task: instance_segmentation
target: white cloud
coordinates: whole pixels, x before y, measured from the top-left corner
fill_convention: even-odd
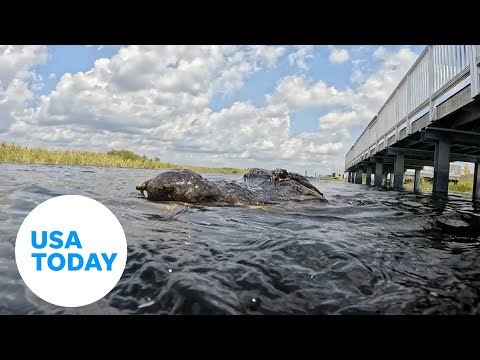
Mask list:
[[[121,48],[111,59],[98,59],[90,71],[71,74],[63,74],[52,92],[41,97],[38,107],[27,109],[23,106],[13,106],[16,122],[12,126],[8,136],[9,141],[27,139],[38,145],[101,150],[124,148],[153,157],[159,157],[171,162],[200,164],[215,166],[248,166],[283,167],[299,171],[305,168],[328,172],[340,170],[346,152],[354,140],[351,129],[360,129],[370,121],[417,56],[407,48],[394,52],[379,48],[374,54],[381,63],[374,73],[363,73],[363,83],[355,88],[339,89],[322,81],[314,81],[305,75],[288,75],[279,80],[275,89],[265,97],[265,106],[256,106],[248,101],[239,101],[227,108],[217,112],[210,110],[209,103],[216,93],[232,93],[241,88],[249,75],[275,65],[287,53],[283,46],[130,46]],[[319,119],[318,132],[291,135],[291,113],[307,108],[326,109],[327,113]],[[287,56],[290,64],[302,68],[312,51],[307,47],[299,47]],[[25,82],[12,83],[10,90],[19,100],[32,98],[25,88]],[[31,64],[23,78],[32,79]]]
[[[349,58],[349,53],[347,49],[338,49],[334,47],[330,48],[329,60],[331,63],[336,64],[342,63],[348,60]]]
[[[313,84],[303,75],[294,75],[285,77],[278,82],[274,93],[266,96],[267,103],[273,106],[288,108],[290,110],[297,110],[303,108],[339,105],[348,102],[348,97],[354,93],[350,90],[342,91],[337,90],[334,86],[329,86],[321,80]]]
[[[273,66],[278,60],[286,51],[285,47],[279,46],[252,46],[255,55],[260,61],[264,61],[268,66]]]
[[[415,61],[417,57],[409,48],[402,48],[396,52],[391,52],[383,48],[379,48],[374,53],[382,62],[377,70],[369,75],[365,73],[361,74],[363,82],[355,90],[353,94],[349,94],[347,104],[350,110],[344,111],[334,111],[320,118],[320,128],[331,128],[335,123],[350,126],[358,126],[365,127],[373,118]]]
[[[352,73],[350,79],[353,83],[358,85],[365,81],[367,76],[368,76],[368,72],[366,70],[367,59],[356,59],[352,61]]]
[[[75,124],[110,131],[135,133],[163,127],[177,119],[192,119],[196,116],[203,116],[208,106],[209,100],[214,92],[230,92],[240,88],[248,75],[259,70],[261,66],[272,66],[275,59],[281,51],[275,47],[262,50],[258,47],[212,46],[128,46],[120,49],[118,54],[109,59],[98,59],[91,70],[85,73],[65,74],[60,78],[56,88],[50,95],[42,97],[34,119],[40,124],[47,125]]]
[[[311,45],[302,45],[298,46],[295,46],[296,50],[296,51],[288,55],[288,60],[290,64],[290,65],[294,65],[298,67],[299,69],[303,70],[307,70],[308,68],[307,62],[309,59],[313,59],[313,55],[314,47]]]
[[[321,81],[313,82],[305,76],[287,76],[279,81],[274,92],[266,97],[269,106],[288,113],[308,108],[316,108],[329,110],[325,115],[320,117],[318,121],[318,128],[320,133],[338,132],[344,135],[341,149],[339,146],[335,157],[337,162],[343,162],[344,156],[351,144],[352,140],[350,134],[356,134],[355,138],[372,119],[416,59],[416,55],[409,48],[403,48],[396,52],[381,48],[375,52],[375,56],[380,60],[380,66],[372,73],[367,72],[368,68],[361,74],[363,82],[355,88],[348,88],[340,90]]]
[[[55,73],[50,73],[49,78],[50,79],[55,79],[56,77]]]
[[[28,102],[33,98],[35,90],[41,88],[42,84],[42,77],[34,72],[35,65],[45,62],[47,58],[47,50],[46,46],[20,46],[0,45],[0,133],[6,131],[13,122],[17,113],[22,111],[28,106]]]
[[[119,45],[85,45],[87,48],[92,47],[96,49],[98,51],[99,51],[107,47],[116,47]]]
[[[372,108],[377,112],[401,80],[405,75],[418,56],[408,48],[402,48],[396,52],[391,52],[384,48],[380,48],[375,51],[374,56],[378,57],[381,61],[380,66],[377,71],[368,77],[363,84],[359,87],[358,92],[364,104]]]
[[[360,114],[355,111],[347,111],[343,112],[333,111],[319,118],[319,129],[344,128],[349,128],[352,126],[359,125],[365,122],[370,119],[370,114]]]

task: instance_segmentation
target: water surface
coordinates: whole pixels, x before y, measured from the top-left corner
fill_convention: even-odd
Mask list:
[[[344,182],[311,180],[331,203],[327,205],[316,202],[295,202],[258,208],[246,207],[209,207],[154,203],[141,198],[135,187],[160,172],[155,170],[12,164],[0,164],[0,314],[480,314],[480,204],[475,204],[468,196],[450,195],[447,200],[408,191],[379,190]],[[79,308],[60,308],[42,301],[25,287],[15,264],[14,249],[16,235],[23,220],[34,207],[51,197],[68,194],[84,195],[100,201],[116,215],[124,229],[128,244],[127,265],[121,280],[108,296],[93,304]],[[201,174],[210,179],[241,180],[241,175]]]

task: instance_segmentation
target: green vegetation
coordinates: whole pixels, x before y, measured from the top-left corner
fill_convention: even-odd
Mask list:
[[[84,166],[104,166],[134,168],[155,169],[161,169],[176,168],[189,169],[200,172],[211,173],[223,173],[242,174],[248,172],[248,169],[226,168],[215,168],[199,166],[182,165],[162,162],[159,158],[151,159],[145,156],[141,156],[130,151],[126,150],[111,150],[106,153],[74,150],[60,150],[23,147],[18,145],[2,143],[0,146],[0,162],[26,163],[33,164],[77,165]]]
[[[454,193],[454,192],[459,193],[467,193],[471,194],[473,191],[473,176],[474,175],[470,174],[465,176],[461,176],[457,184],[450,181],[448,191]],[[427,190],[431,191],[433,186],[432,182],[425,181],[421,178],[419,186],[420,190]],[[404,189],[413,189],[414,185],[413,181],[404,183]]]

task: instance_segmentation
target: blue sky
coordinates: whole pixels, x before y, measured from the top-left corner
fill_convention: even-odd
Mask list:
[[[293,69],[294,65],[290,64],[287,57],[280,59],[275,67],[269,68],[261,72],[257,72],[246,78],[245,85],[234,93],[228,94],[216,94],[211,100],[209,105],[212,110],[217,111],[230,107],[235,101],[250,101],[257,106],[265,106],[265,94],[271,93],[275,88],[276,82],[287,74],[296,73],[304,74],[314,81],[322,80],[334,86],[339,90],[343,90],[351,84],[351,64],[348,60],[339,64],[332,64],[328,58],[330,51],[327,46],[318,46],[314,50],[311,58],[306,59],[308,70],[300,69]],[[41,90],[40,94],[47,94],[54,90],[61,76],[66,72],[70,73],[85,72],[91,69],[98,58],[110,58],[118,52],[120,46],[89,46],[67,45],[48,46],[49,59],[46,63],[38,66],[36,70],[44,80],[44,86]],[[316,130],[319,117],[327,112],[323,109],[305,109],[292,113],[291,133],[297,135],[303,132],[312,132]],[[372,72],[379,64],[379,60],[371,55],[377,46],[342,46],[355,56],[362,58],[367,55],[368,66]],[[425,45],[414,45],[409,47],[417,54],[424,50]],[[397,45],[385,46],[385,48],[395,51],[404,46]],[[56,75],[53,79],[50,74]]]
[[[66,45],[57,45],[53,46],[48,46],[48,59],[46,63],[36,66],[34,70],[42,76],[44,82],[44,86],[40,91],[41,94],[47,94],[54,90],[59,80],[64,73],[70,73],[85,72],[92,69],[95,61],[100,58],[110,58],[117,53],[120,46],[108,46],[104,47],[92,46]]]
[[[10,64],[0,62],[0,77],[3,94],[23,84],[23,97],[13,98],[0,111],[10,115],[0,128],[0,139],[10,139],[18,143],[55,147],[89,148],[101,151],[119,147],[177,162],[224,166],[279,166],[317,172],[337,170],[349,148],[423,49],[425,45],[285,46],[234,46],[228,47],[170,46],[100,46],[54,45],[56,46],[3,48],[4,55],[11,59]]]

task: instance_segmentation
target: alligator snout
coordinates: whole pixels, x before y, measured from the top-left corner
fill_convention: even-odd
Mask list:
[[[143,197],[146,197],[144,191],[145,191],[147,187],[147,183],[144,183],[141,185],[136,186],[136,190],[142,191],[141,192]]]

